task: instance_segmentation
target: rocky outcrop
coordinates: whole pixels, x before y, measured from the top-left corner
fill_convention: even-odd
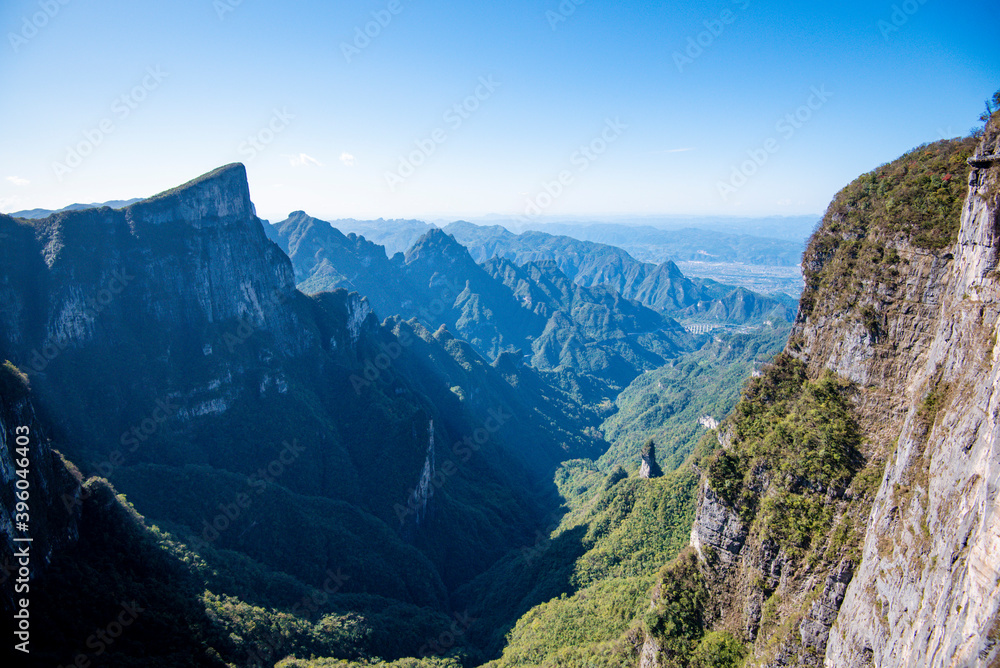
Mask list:
[[[4,511],[0,516],[0,608],[5,614],[14,609],[14,600],[26,597],[15,595],[16,590],[30,598],[30,587],[58,551],[78,539],[78,523],[80,515],[80,475],[64,462],[58,452],[53,450],[49,431],[38,418],[25,378],[14,366],[8,364],[0,367],[0,501]],[[22,518],[17,503],[24,503]],[[26,550],[29,557],[14,556]],[[31,539],[25,543],[17,539]]]
[[[655,442],[651,439],[646,443],[641,452],[641,462],[639,472],[639,479],[645,479],[657,478],[663,476],[663,472],[656,459]]]
[[[736,481],[736,492],[722,493],[706,484],[701,494],[691,541],[715,578],[714,599],[727,613],[717,627],[741,634],[752,650],[747,666],[987,666],[998,654],[1000,594],[1000,491],[1000,347],[996,344],[1000,322],[998,167],[989,161],[965,161],[973,149],[977,155],[995,154],[1000,118],[993,118],[978,149],[972,139],[928,145],[857,180],[839,194],[810,243],[803,262],[807,285],[787,352],[802,363],[809,380],[832,376],[848,381],[852,415],[861,435],[848,486],[818,487],[804,475],[797,484],[827,496],[809,512],[824,524],[815,524],[808,545],[775,545],[765,538],[774,516],[761,513],[756,504],[775,483],[774,471],[736,469],[727,480]],[[736,466],[759,455],[736,452],[728,461]],[[726,439],[723,452],[742,448],[740,435]],[[746,534],[738,530],[740,519],[751,524]],[[780,508],[787,495],[768,501]]]
[[[723,564],[730,565],[737,559],[747,538],[747,529],[736,513],[721,501],[717,495],[706,482],[702,487],[699,499],[698,511],[692,529],[690,543],[703,561],[709,558],[720,560]]]
[[[930,324],[933,329],[923,361],[909,379],[905,422],[873,507],[858,573],[851,583],[832,632],[826,656],[828,666],[981,666],[997,655],[995,626],[1000,602],[1000,452],[1000,348],[996,345],[1000,322],[1000,282],[997,275],[1000,235],[996,187],[1000,168],[984,165],[972,172],[955,257],[942,274],[941,298]],[[998,129],[994,124],[977,154],[993,153]]]

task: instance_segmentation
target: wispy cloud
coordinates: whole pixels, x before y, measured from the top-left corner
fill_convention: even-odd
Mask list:
[[[351,167],[355,165],[355,156],[347,152],[343,152],[340,157],[340,161],[346,166]]]
[[[296,156],[288,156],[292,166],[312,166],[321,167],[322,163],[316,159],[304,153],[301,153]]]
[[[657,151],[653,151],[652,154],[668,154],[686,152],[696,150],[692,147],[687,147],[685,148],[679,148],[664,150]]]
[[[24,187],[30,185],[30,181],[22,178],[18,176],[7,176],[6,180],[19,187]]]

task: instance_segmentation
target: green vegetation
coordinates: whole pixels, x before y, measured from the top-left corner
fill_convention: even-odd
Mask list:
[[[938,413],[948,399],[950,387],[948,383],[937,383],[926,395],[918,409],[917,416],[920,421],[925,425],[929,427],[934,424]]]
[[[769,538],[794,555],[816,544],[830,531],[834,517],[828,494],[840,495],[864,464],[860,454],[861,434],[850,404],[851,385],[829,372],[814,381],[806,379],[804,364],[783,353],[758,377],[750,382],[732,419],[737,439],[730,450],[720,450],[708,462],[708,478],[712,488],[748,522],[754,522],[765,538]],[[766,491],[748,482],[765,476],[769,481]]]
[[[685,461],[705,430],[698,420],[706,415],[720,421],[734,409],[746,380],[758,366],[769,360],[785,346],[790,327],[780,325],[746,334],[720,334],[698,351],[684,355],[662,367],[639,377],[616,398],[617,412],[606,420],[601,427],[611,446],[598,462],[606,471],[619,464],[634,472],[639,466],[642,446],[651,438],[658,444],[658,463],[667,472],[677,468]]]
[[[429,640],[445,636],[455,621],[441,612],[373,595],[349,593],[350,573],[329,571],[311,586],[236,552],[205,546],[197,553],[170,534],[147,524],[126,499],[96,477],[85,484],[78,542],[56,556],[38,592],[37,605],[48,612],[39,622],[45,648],[39,653],[46,665],[71,664],[77,653],[90,651],[84,641],[98,628],[116,620],[124,602],[142,610],[113,644],[116,666],[143,666],[148,656],[157,656],[175,666],[223,666],[226,662],[244,666],[256,660],[273,662],[290,655],[360,661],[376,656],[392,659],[418,655]]]
[[[431,657],[419,659],[413,658],[408,658],[390,662],[376,661],[352,662],[332,658],[316,659],[301,659],[292,657],[281,661],[276,664],[275,668],[461,668],[463,664],[458,659],[437,657]]]
[[[661,570],[658,585],[659,598],[654,601],[656,608],[646,614],[644,623],[649,635],[656,639],[668,658],[681,659],[692,655],[704,635],[706,622],[706,614],[709,607],[709,591],[699,566],[697,555],[693,549],[688,549],[678,559]]]
[[[648,595],[651,578],[614,578],[584,589],[571,596],[560,596],[534,608],[521,618],[508,636],[508,644],[498,666],[543,665],[558,655],[560,650],[570,646],[579,649],[612,642],[618,639],[649,606]]]
[[[900,279],[900,249],[907,246],[941,254],[956,242],[970,169],[966,161],[975,151],[978,141],[974,136],[959,140],[947,140],[921,146],[898,159],[860,177],[838,193],[826,212],[822,225],[810,242],[803,260],[806,283],[800,306],[800,316],[812,313],[818,293],[841,296],[839,300],[830,300],[828,305],[838,310],[852,306],[858,295],[865,292],[864,284],[878,281],[894,287]],[[873,312],[863,317],[869,332],[876,331]]]
[[[647,603],[652,574],[686,547],[695,510],[698,477],[691,464],[710,450],[711,439],[706,439],[686,466],[661,478],[646,480],[626,476],[620,467],[609,476],[596,475],[592,464],[571,461],[558,476],[561,489],[588,489],[590,496],[578,492],[571,501],[569,511],[554,527],[550,535],[540,535],[534,544],[517,549],[457,594],[461,606],[468,604],[471,616],[482,619],[473,630],[473,639],[491,652],[504,650],[497,667],[524,665],[579,665],[566,657],[587,656],[592,652],[618,658],[628,647],[617,643],[618,636],[640,621]],[[604,609],[601,598],[613,607]]]

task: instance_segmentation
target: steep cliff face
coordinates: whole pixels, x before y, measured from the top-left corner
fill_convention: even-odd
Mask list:
[[[1000,217],[997,192],[1000,169],[994,161],[972,171],[954,258],[940,274],[941,289],[923,355],[907,378],[903,426],[870,515],[861,564],[849,587],[831,636],[826,658],[829,666],[952,666],[983,665],[998,656],[997,616],[1000,605],[1000,447],[1000,348],[996,345],[1000,318],[1000,282],[997,271],[1000,248]],[[976,155],[996,155],[1000,123],[993,122]]]
[[[803,258],[807,286],[787,353],[750,385],[734,415],[719,427],[720,450],[709,462],[692,536],[712,593],[710,628],[731,634],[746,645],[750,666],[985,666],[997,653],[997,612],[1000,601],[998,490],[1000,458],[996,445],[1000,407],[998,353],[998,215],[996,162],[966,159],[995,154],[999,123],[994,117],[982,138],[926,145],[858,179],[836,197]]]
[[[6,613],[14,609],[14,600],[30,596],[30,588],[57,552],[77,539],[78,535],[80,478],[78,473],[53,450],[48,429],[38,419],[25,378],[15,367],[8,363],[0,367],[0,500],[5,511],[0,516],[0,582],[3,594],[0,609]],[[29,555],[25,566],[23,558],[15,555],[23,552],[26,547]],[[30,543],[15,540],[29,538]],[[25,503],[19,510],[17,503]]]
[[[492,559],[531,535],[540,513],[528,496],[535,471],[549,472],[567,449],[589,455],[597,446],[554,404],[540,420],[510,383],[534,381],[503,376],[467,346],[413,336],[403,341],[379,322],[366,298],[341,290],[308,296],[296,290],[291,260],[266,235],[251,203],[244,167],[231,164],[154,198],[117,210],[107,208],[61,213],[33,222],[0,218],[0,344],[0,362],[8,358],[28,374],[43,418],[66,455],[87,475],[103,476],[152,520],[172,525],[181,539],[236,551],[297,577],[313,577],[319,565],[333,563],[358,569],[346,588],[437,605],[446,600],[439,567],[452,585],[475,576]],[[321,524],[310,516],[308,535],[291,533],[272,505],[257,502],[239,516],[240,530],[216,531],[211,520],[249,488],[250,496],[288,490],[287,513],[321,514]],[[417,537],[402,535],[397,506],[404,508],[416,482],[436,484]],[[429,466],[451,464],[447,475],[428,469],[426,424],[433,418],[445,455]],[[410,538],[436,562],[412,558]],[[288,566],[282,554],[310,554]],[[477,535],[477,540],[458,543],[456,535]],[[486,434],[469,448],[463,439]],[[433,520],[438,507],[447,521]]]

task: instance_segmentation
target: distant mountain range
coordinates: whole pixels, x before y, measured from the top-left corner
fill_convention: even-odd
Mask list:
[[[673,318],[625,298],[611,285],[580,285],[564,273],[555,261],[545,260],[517,264],[500,257],[481,264],[451,235],[433,226],[406,252],[388,257],[384,248],[352,233],[347,236],[325,222],[298,211],[266,232],[291,257],[297,285],[307,294],[344,288],[368,297],[377,315],[398,315],[404,319],[414,318],[432,330],[443,327],[472,344],[480,353],[493,360],[508,352],[530,360],[537,369],[549,371],[571,368],[619,391],[641,372],[662,365],[664,361],[695,345],[692,337]]]
[[[472,256],[481,261],[491,257],[504,257],[518,264],[535,261],[553,261],[574,281],[585,286],[609,285],[625,297],[680,319],[694,319],[717,323],[740,324],[778,319],[792,320],[796,303],[792,298],[766,297],[748,290],[705,279],[688,279],[673,262],[668,260],[658,265],[640,261],[618,246],[532,231],[515,234],[500,226],[482,227],[465,222],[455,222],[444,229],[468,247]]]
[[[772,266],[795,266],[799,264],[806,244],[805,235],[799,240],[791,240],[722,232],[717,230],[688,228],[666,230],[648,226],[629,226],[617,224],[550,224],[535,229],[551,234],[568,236],[585,241],[591,241],[618,246],[640,260],[659,263],[669,260],[676,262],[688,261],[717,262]]]
[[[114,200],[102,203],[92,203],[88,204],[76,203],[57,210],[37,209],[24,210],[8,214],[12,217],[26,219],[40,219],[45,218],[55,213],[61,213],[71,211],[77,211],[107,207],[114,209],[121,209],[142,200],[138,198],[126,200]]]
[[[467,219],[473,223],[487,226],[501,225],[515,232],[533,230],[553,232],[558,229],[562,230],[609,226],[625,229],[651,229],[664,232],[675,232],[688,229],[704,230],[729,235],[773,239],[804,243],[817,227],[822,215],[744,217],[701,215],[621,216],[607,216],[600,219],[583,220],[569,216],[540,219],[516,218],[500,215],[493,215]],[[432,221],[443,225],[451,221]]]

